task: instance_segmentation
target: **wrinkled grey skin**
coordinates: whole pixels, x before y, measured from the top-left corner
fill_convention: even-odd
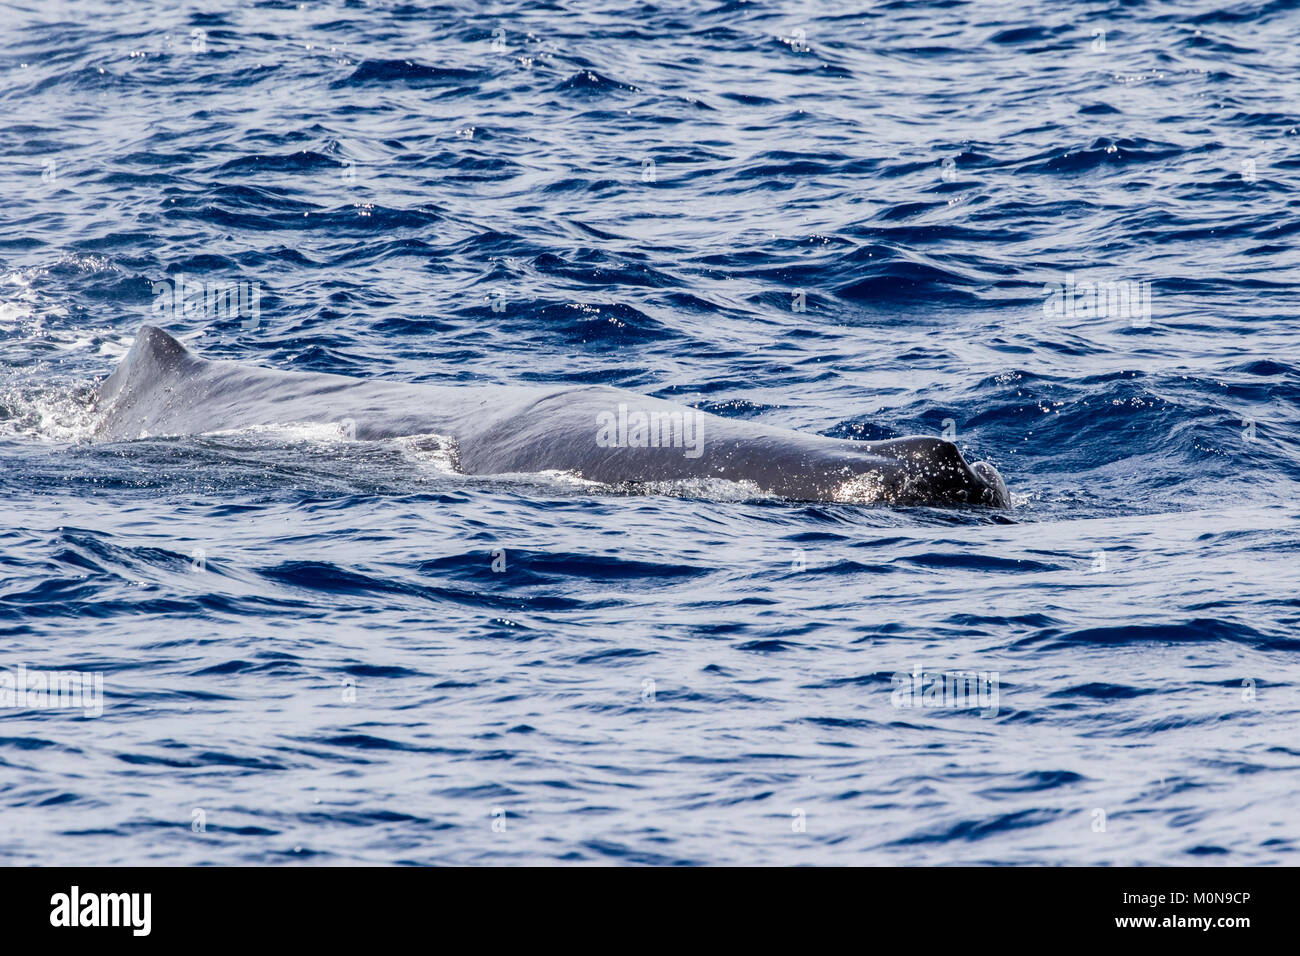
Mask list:
[[[953,443],[936,438],[916,437],[873,443],[828,438],[752,422],[731,420],[607,386],[438,386],[367,380],[328,374],[281,371],[202,359],[159,328],[143,325],[129,354],[98,390],[94,404],[102,417],[93,434],[101,441],[197,434],[275,424],[353,421],[358,441],[435,433],[454,439],[459,471],[481,475],[563,470],[603,483],[632,483],[714,478],[752,482],[766,493],[798,500],[881,500],[896,504],[1009,506],[1007,489],[994,467],[981,461],[969,466]],[[639,411],[699,415],[701,445],[695,458],[682,447],[600,447],[598,416],[616,414],[619,403]],[[845,481],[875,491],[865,497],[844,492]]]

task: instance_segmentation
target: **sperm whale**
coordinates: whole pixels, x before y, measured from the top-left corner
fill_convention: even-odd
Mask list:
[[[200,357],[159,327],[144,325],[128,353],[94,393],[95,441],[194,435],[266,425],[348,422],[349,437],[364,441],[434,434],[452,439],[456,470],[469,475],[532,473],[557,470],[609,485],[636,485],[699,479],[719,479],[751,483],[764,493],[794,500],[879,502],[903,505],[971,505],[1007,508],[1010,498],[1001,476],[988,462],[967,463],[954,443],[934,437],[908,437],[876,443],[839,439],[727,418],[609,386],[440,386],[271,369]]]

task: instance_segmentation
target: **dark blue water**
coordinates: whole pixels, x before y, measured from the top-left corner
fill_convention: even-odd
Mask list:
[[[897,2],[213,3],[192,7],[136,2],[5,5],[0,18],[0,700],[18,668],[101,676],[103,714],[9,698],[0,709],[0,849],[7,863],[1292,863],[1300,843],[1300,425],[1300,131],[1300,15],[1289,2]],[[155,282],[258,283],[261,316],[171,314],[160,322],[203,354],[275,367],[434,383],[610,383],[716,412],[846,438],[944,433],[1003,471],[1017,504],[1008,512],[789,503],[717,483],[628,496],[563,475],[465,478],[424,441],[361,443],[319,426],[97,445],[86,399],[156,312]],[[977,676],[983,698],[911,696],[912,673]]]

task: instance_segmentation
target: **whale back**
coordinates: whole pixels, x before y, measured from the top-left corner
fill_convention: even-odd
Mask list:
[[[185,374],[206,361],[194,355],[180,342],[160,328],[144,324],[139,331],[129,352],[97,390],[94,401],[95,408],[107,413],[105,424],[111,419],[122,420],[164,398]]]
[[[159,327],[142,326],[131,349],[97,391],[93,407],[101,417],[94,430],[95,439],[113,441],[151,437],[193,435],[250,427],[350,421],[358,438],[371,439],[432,433],[457,436],[460,422],[488,418],[487,410],[507,415],[511,405],[498,390],[424,385],[378,380],[365,380],[327,373],[273,369],[201,357]]]
[[[178,376],[187,360],[198,361],[178,340],[155,326],[146,325],[141,327],[129,352],[113,372],[101,385],[96,394],[96,406],[106,407],[115,401],[153,391],[159,383]]]

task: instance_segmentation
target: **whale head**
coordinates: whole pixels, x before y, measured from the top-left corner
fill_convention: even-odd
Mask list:
[[[979,461],[970,465],[971,471],[985,484],[984,499],[981,503],[998,508],[1009,508],[1011,504],[1010,496],[1006,485],[1001,475],[989,462]]]

